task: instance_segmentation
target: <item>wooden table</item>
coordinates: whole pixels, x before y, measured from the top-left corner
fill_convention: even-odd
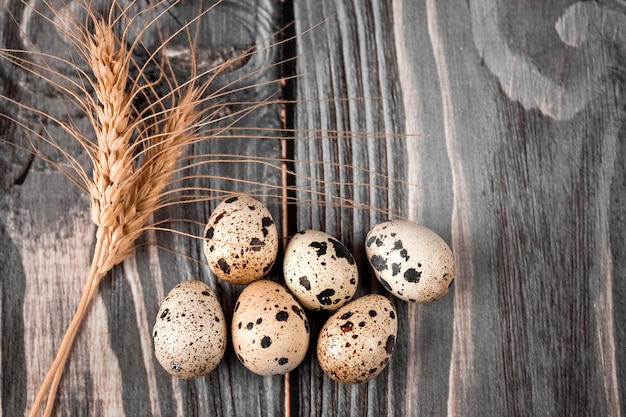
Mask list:
[[[432,304],[416,305],[394,299],[400,324],[395,352],[387,369],[372,382],[355,386],[337,384],[324,375],[311,348],[303,364],[288,376],[259,377],[244,369],[229,346],[224,362],[206,378],[176,381],[161,369],[153,356],[151,331],[160,301],[182,279],[202,279],[215,290],[229,319],[240,288],[217,280],[204,264],[200,240],[174,233],[149,232],[140,239],[138,249],[105,278],[78,336],[60,386],[56,416],[274,416],[382,416],[623,416],[626,391],[626,215],[626,99],[626,5],[621,1],[592,2],[515,0],[437,1],[234,0],[217,6],[202,29],[197,52],[218,61],[254,44],[258,50],[245,64],[217,78],[219,86],[249,74],[240,85],[260,84],[257,88],[233,93],[232,101],[261,100],[280,92],[291,104],[265,106],[240,122],[227,139],[208,139],[189,150],[215,160],[197,168],[187,185],[212,189],[209,202],[174,206],[156,213],[156,219],[192,219],[199,224],[172,221],[165,226],[197,236],[223,191],[253,193],[267,203],[286,237],[306,227],[323,230],[342,240],[353,251],[361,270],[359,294],[387,292],[373,279],[363,253],[365,233],[377,222],[393,217],[411,218],[438,232],[452,246],[458,265],[457,279],[449,294]],[[79,300],[95,238],[86,195],[49,164],[0,142],[0,273],[2,416],[19,416],[27,412]],[[0,13],[0,43],[4,48],[35,49],[61,56],[71,53],[57,30],[30,9],[45,10],[43,1],[4,0]],[[0,93],[88,130],[84,115],[68,112],[63,97],[40,81],[4,61],[0,63]],[[0,110],[33,129],[50,134],[87,166],[85,155],[50,120],[0,99]],[[3,118],[0,122],[1,140],[28,146],[25,132]],[[187,21],[199,5],[182,3],[166,17],[168,24]],[[298,34],[296,41],[266,46],[288,33]],[[314,338],[325,316],[311,313]],[[266,82],[295,74],[299,76],[284,85]],[[296,24],[277,37],[271,36],[291,19]],[[279,67],[272,64],[294,56],[298,58]],[[281,280],[279,266],[269,276]],[[59,155],[39,144],[52,159]]]

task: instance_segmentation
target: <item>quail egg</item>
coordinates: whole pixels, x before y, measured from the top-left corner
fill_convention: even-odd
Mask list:
[[[172,289],[162,303],[159,309],[153,331],[153,339],[155,355],[162,366],[167,372],[176,377],[186,379],[201,377],[209,373],[217,367],[224,355],[227,342],[227,330],[226,321],[220,304],[216,296],[209,286],[199,280],[191,280],[182,282]]]
[[[406,301],[422,303],[433,301],[446,294],[456,274],[455,262],[451,249],[441,237],[433,231],[425,227],[410,221],[394,220],[378,224],[366,235],[366,253],[370,264],[377,278],[387,290],[397,297]]]
[[[216,276],[227,282],[235,284],[247,284],[265,276],[272,267],[276,259],[278,251],[278,232],[274,221],[268,209],[259,201],[250,196],[240,195],[228,198],[218,205],[211,215],[204,230],[203,250],[209,266]]]
[[[323,326],[320,332],[317,345],[317,355],[319,364],[323,370],[331,379],[343,383],[360,383],[368,381],[379,375],[388,364],[395,345],[397,330],[397,318],[395,309],[391,302],[383,295],[371,294],[356,299],[345,305],[334,313]]]
[[[232,341],[235,352],[241,363],[249,370],[260,375],[267,375],[284,374],[293,370],[301,363],[305,356],[309,345],[309,324],[305,313],[301,306],[285,288],[277,283],[263,279],[252,283],[245,288],[238,298],[235,307],[232,320]]]
[[[293,236],[286,247],[283,262],[283,268],[286,285],[290,291],[305,308],[312,310],[323,310],[332,311],[336,310],[352,299],[357,289],[359,277],[357,265],[351,253],[340,241],[321,231],[311,230],[305,230]]]

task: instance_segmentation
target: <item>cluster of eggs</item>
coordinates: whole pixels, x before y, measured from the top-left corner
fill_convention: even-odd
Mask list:
[[[284,374],[293,370],[302,362],[309,348],[310,328],[306,311],[326,311],[331,314],[320,330],[316,348],[318,362],[325,373],[334,380],[345,383],[358,383],[372,380],[387,366],[394,348],[398,327],[396,310],[390,300],[383,295],[371,294],[353,299],[359,283],[358,270],[353,256],[343,243],[322,231],[306,230],[293,235],[286,247],[283,260],[284,286],[264,278],[276,261],[278,252],[278,231],[270,213],[261,202],[249,196],[242,195],[229,198],[220,203],[211,215],[205,228],[203,247],[207,263],[216,276],[229,283],[247,285],[236,300],[230,330],[233,348],[242,365],[258,375]],[[228,328],[219,300],[209,286],[197,279],[182,282],[172,289],[160,306],[153,332],[155,355],[165,370],[176,377],[195,378],[208,374],[220,363],[226,351]],[[438,299],[446,293],[455,275],[455,262],[449,246],[434,232],[413,222],[396,220],[377,224],[366,236],[365,244],[367,257],[376,277],[391,294],[406,301],[423,303]]]

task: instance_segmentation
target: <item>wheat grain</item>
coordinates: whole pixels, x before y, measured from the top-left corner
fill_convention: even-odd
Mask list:
[[[130,150],[130,143],[134,125],[131,120],[131,95],[125,91],[129,74],[129,56],[126,50],[119,46],[111,27],[102,21],[96,21],[95,26],[95,34],[88,39],[88,62],[96,80],[94,85],[97,98],[100,104],[95,110],[95,127],[97,142],[97,149],[93,164],[93,180],[89,184],[89,193],[91,197],[91,212],[94,223],[98,226],[97,241],[108,252],[99,268],[100,272],[106,272],[115,264],[124,259],[130,251],[130,246],[123,238],[130,230],[125,230],[127,223],[126,219],[133,214],[132,190],[135,185],[129,180],[135,172],[134,156]]]

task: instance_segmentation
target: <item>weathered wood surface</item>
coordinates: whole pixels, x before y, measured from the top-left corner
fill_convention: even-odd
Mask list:
[[[313,351],[288,379],[256,377],[242,367],[229,347],[224,363],[208,377],[193,381],[175,381],[162,371],[152,355],[150,331],[160,300],[180,279],[201,278],[215,289],[229,318],[239,289],[220,282],[195,260],[203,260],[198,240],[158,231],[145,236],[137,252],[107,277],[80,333],[60,388],[56,415],[279,415],[328,416],[332,415],[571,416],[624,415],[626,387],[626,283],[625,228],[626,170],[621,162],[626,155],[626,7],[620,2],[457,1],[444,3],[433,0],[255,2],[238,1],[221,5],[210,26],[207,50],[263,41],[293,15],[296,33],[325,22],[297,39],[295,98],[303,100],[287,111],[287,122],[300,131],[289,150],[293,155],[299,205],[287,212],[291,229],[318,228],[340,237],[355,253],[363,278],[359,294],[385,291],[373,280],[363,254],[363,236],[374,223],[390,216],[412,218],[440,233],[452,247],[458,262],[457,280],[447,297],[427,305],[409,305],[395,300],[401,324],[393,358],[387,370],[368,385],[348,386],[334,383],[320,371]],[[51,166],[1,143],[0,273],[2,416],[25,415],[76,306],[88,268],[94,230],[90,223],[87,198]],[[42,83],[1,62],[0,92],[28,104],[34,103],[63,116],[62,101]],[[240,139],[207,141],[191,151],[200,154],[242,154],[280,159],[284,151],[281,141]],[[198,173],[283,186],[282,172],[262,164],[215,164],[198,167]],[[14,21],[26,17],[23,3],[6,0],[0,14],[2,47],[29,48]],[[290,55],[290,48],[276,47],[255,56],[245,66],[223,76],[222,84]],[[25,26],[37,47],[53,53],[66,53],[60,36],[34,21]],[[189,218],[204,222],[215,203],[176,207],[158,214],[160,218]],[[280,108],[269,106],[243,122],[250,126],[273,129],[281,126]],[[31,127],[59,135],[59,129],[2,101],[1,111],[23,119]],[[192,185],[237,191],[257,190],[259,184],[213,179],[197,179]],[[2,119],[1,139],[26,144],[25,135]],[[267,201],[279,223],[284,218],[278,190],[266,189]],[[274,79],[281,74],[275,69],[256,74],[253,82]],[[257,100],[269,96],[278,86],[271,84],[255,92]],[[175,224],[175,228],[198,235],[202,226]],[[310,315],[318,330],[323,316]],[[84,123],[79,114],[70,114],[76,123]],[[158,248],[164,246],[191,259]],[[353,132],[375,132],[363,137]]]

